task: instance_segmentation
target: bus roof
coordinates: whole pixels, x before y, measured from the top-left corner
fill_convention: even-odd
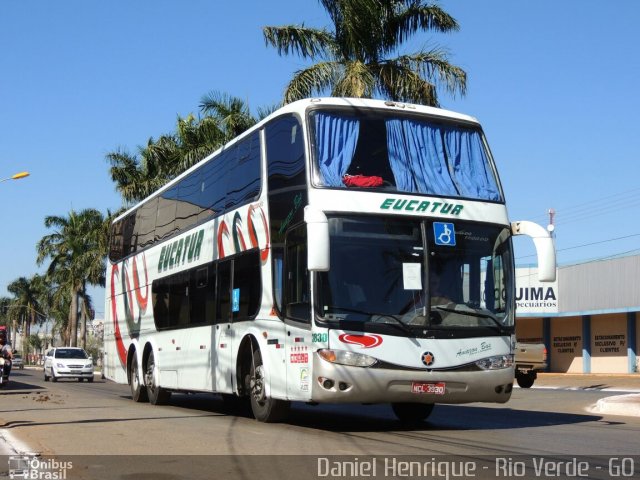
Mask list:
[[[130,214],[151,198],[168,189],[199,166],[202,162],[216,155],[223,150],[232,146],[246,136],[263,127],[266,123],[283,114],[295,113],[302,114],[310,107],[323,106],[349,107],[367,109],[393,109],[399,111],[405,111],[421,113],[427,115],[461,121],[469,123],[479,124],[478,120],[471,116],[439,108],[393,101],[372,99],[335,97],[319,97],[299,100],[286,105],[273,112],[255,125],[226,144],[208,155],[144,199],[138,202],[114,219],[114,223]]]

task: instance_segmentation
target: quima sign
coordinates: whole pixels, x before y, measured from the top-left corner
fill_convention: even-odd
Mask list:
[[[533,267],[516,268],[516,314],[558,313],[558,285],[557,280],[554,282],[538,282],[537,269]]]

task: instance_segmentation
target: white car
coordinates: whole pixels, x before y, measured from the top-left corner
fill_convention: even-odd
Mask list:
[[[22,357],[18,354],[14,354],[12,358],[12,368],[17,369],[24,369],[24,363]]]
[[[49,378],[54,382],[61,378],[77,378],[79,382],[86,378],[88,382],[93,382],[94,376],[94,368],[92,359],[84,349],[76,347],[57,347],[48,351],[45,357],[44,364],[44,380],[48,382]]]

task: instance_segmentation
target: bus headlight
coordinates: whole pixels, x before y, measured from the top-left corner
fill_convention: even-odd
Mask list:
[[[513,355],[498,355],[479,360],[475,362],[477,366],[483,370],[494,370],[512,367],[513,365]]]
[[[341,350],[320,349],[317,353],[320,357],[329,362],[343,365],[361,367],[372,367],[378,360],[370,356],[358,353]]]

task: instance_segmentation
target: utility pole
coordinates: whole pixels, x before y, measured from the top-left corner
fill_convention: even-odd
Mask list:
[[[556,235],[554,234],[555,228],[555,217],[556,211],[552,208],[551,207],[548,211],[549,219],[549,223],[547,227],[548,232],[550,233],[553,238]]]

